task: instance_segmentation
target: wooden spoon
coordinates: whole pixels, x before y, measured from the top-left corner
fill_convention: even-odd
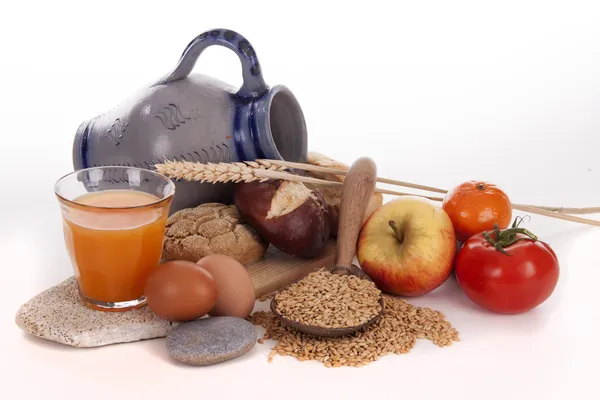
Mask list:
[[[369,202],[373,194],[376,182],[376,165],[371,159],[364,157],[355,161],[350,168],[345,178],[342,192],[337,239],[335,265],[326,269],[332,273],[347,275],[351,274],[362,279],[372,280],[357,266],[352,264],[356,249],[358,237]],[[287,319],[277,311],[275,297],[271,302],[270,307],[275,316],[279,318],[282,324],[314,336],[327,337],[335,337],[349,334],[369,326],[380,318],[384,308],[382,295],[379,300],[381,310],[379,314],[364,324],[352,327],[336,328],[326,328],[308,325]]]

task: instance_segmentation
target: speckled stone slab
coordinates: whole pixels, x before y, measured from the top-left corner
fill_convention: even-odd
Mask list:
[[[169,353],[173,358],[183,363],[196,366],[211,365],[238,357],[250,351],[254,346],[257,340],[257,336],[254,326],[249,322],[243,319],[234,317],[212,317],[191,322],[183,323],[172,330],[167,337],[166,346]]]
[[[40,338],[76,347],[96,347],[120,343],[125,343],[154,338],[165,337],[177,324],[159,318],[147,307],[121,312],[113,312],[95,311],[84,306],[80,300],[76,279],[72,277],[58,284],[39,294],[20,307],[15,318],[16,324],[24,331]]]

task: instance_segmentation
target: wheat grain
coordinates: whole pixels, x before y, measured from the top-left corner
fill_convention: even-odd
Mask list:
[[[256,171],[261,170],[280,172],[286,171],[287,167],[274,164],[268,161],[263,160],[227,163],[204,163],[185,161],[174,161],[166,160],[161,164],[155,164],[154,166],[157,172],[170,178],[181,180],[214,183],[222,183],[233,182],[235,183],[244,182],[248,183],[257,181],[262,182],[270,179],[269,178],[257,176]]]
[[[381,292],[372,281],[364,279],[351,275],[341,275],[321,270],[310,274],[303,279],[293,284],[275,296],[277,311],[283,316],[293,321],[308,325],[326,328],[341,328],[357,326],[367,322],[379,314],[382,308],[379,302]]]
[[[275,355],[294,357],[300,361],[316,360],[328,368],[345,366],[360,367],[375,361],[387,354],[406,354],[413,348],[417,339],[428,339],[440,347],[450,346],[455,342],[460,341],[458,333],[440,312],[427,308],[415,307],[403,300],[389,295],[384,295],[385,305],[381,319],[372,325],[357,332],[337,338],[319,338],[282,326],[279,320],[272,312],[258,311],[249,316],[248,320],[255,325],[259,325],[266,329],[262,341],[273,339],[277,342],[268,356],[268,363],[272,362]]]
[[[270,293],[264,294],[259,297],[259,301],[262,302],[266,302],[264,301],[270,300],[274,298],[278,292],[274,292]]]

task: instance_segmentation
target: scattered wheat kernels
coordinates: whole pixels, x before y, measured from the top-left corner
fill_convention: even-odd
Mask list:
[[[293,284],[275,296],[276,306],[277,311],[287,319],[313,326],[328,328],[341,328],[357,326],[366,323],[379,314],[381,310],[380,300],[381,292],[372,281],[349,275],[333,274],[324,270],[320,270]]]
[[[275,297],[276,293],[275,292],[273,293],[264,294],[259,297],[259,301],[261,302],[265,302],[265,301],[273,299]]]
[[[440,347],[448,346],[460,340],[458,333],[445,318],[442,313],[428,308],[414,307],[401,299],[384,295],[385,310],[378,322],[352,334],[335,338],[317,338],[283,326],[272,312],[260,311],[254,313],[247,319],[252,323],[266,328],[262,340],[273,339],[277,342],[268,357],[268,361],[272,362],[275,355],[292,356],[301,361],[316,360],[323,363],[325,367],[363,366],[379,359],[382,355],[408,353],[416,343],[417,338],[427,338]]]

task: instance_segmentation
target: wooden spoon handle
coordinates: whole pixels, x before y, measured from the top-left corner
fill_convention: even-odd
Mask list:
[[[358,237],[367,208],[375,188],[377,173],[377,169],[374,161],[367,157],[363,157],[356,160],[350,168],[344,180],[341,201],[337,239],[336,258],[336,265],[350,267],[356,251],[356,246]]]

